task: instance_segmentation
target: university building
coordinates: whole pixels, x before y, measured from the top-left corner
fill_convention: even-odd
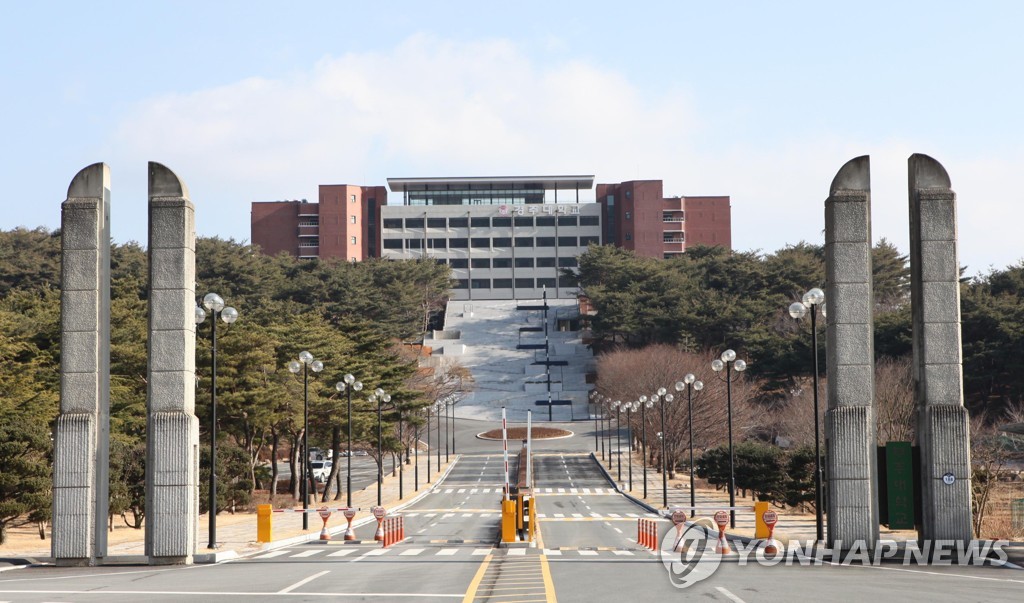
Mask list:
[[[731,246],[730,197],[663,197],[661,180],[649,180],[595,185],[593,175],[475,178],[388,178],[388,188],[339,185],[320,185],[319,204],[302,201],[253,202],[252,207],[252,242],[268,254],[286,252],[301,258],[344,258],[351,262],[373,257],[400,259],[429,259],[449,265],[456,283],[453,300],[538,299],[546,289],[548,297],[575,298],[575,285],[560,272],[578,266],[578,258],[590,244],[614,244],[648,257],[669,258],[695,245]],[[401,198],[401,204],[387,205],[387,190]]]

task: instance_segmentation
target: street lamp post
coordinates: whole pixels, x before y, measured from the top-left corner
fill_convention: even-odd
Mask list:
[[[631,429],[632,425],[632,418],[627,415],[627,439],[628,481],[629,491],[632,492],[632,447],[633,441],[632,437],[633,433]],[[630,414],[635,414],[636,411],[640,409],[641,405],[639,401],[634,401],[624,406],[625,410]]]
[[[437,469],[440,473],[441,461],[441,448],[440,444],[441,432],[441,401],[436,401],[434,407],[434,412],[436,420],[436,429],[438,442],[437,445]]]
[[[427,433],[427,448],[426,452],[427,462],[427,469],[426,482],[431,484],[431,454],[430,450],[431,434],[431,417],[432,405],[425,408]]]
[[[458,401],[454,395],[449,396],[451,411],[451,451],[453,455],[456,454],[456,436],[455,413],[455,406]]]
[[[654,401],[650,399],[645,395],[641,395],[639,399],[641,412],[641,425],[642,429],[641,438],[642,465],[643,469],[643,496],[646,501],[648,493],[647,474],[646,432],[646,410],[653,407]]]
[[[804,317],[809,309],[811,318],[813,376],[813,396],[815,443],[815,491],[816,531],[817,541],[824,540],[822,486],[822,472],[820,448],[820,440],[818,388],[818,352],[816,318],[819,304],[823,306],[825,299],[825,294],[820,288],[813,288],[803,295],[802,302],[795,302],[789,306],[789,313],[793,318],[798,320]]]
[[[675,383],[675,388],[677,392],[681,392],[685,386],[687,393],[688,422],[689,442],[689,461],[690,487],[691,517],[695,517],[695,492],[694,488],[695,482],[694,475],[695,471],[694,464],[693,431],[692,419],[693,415],[692,410],[692,391],[701,391],[703,388],[703,383],[697,379],[692,373],[688,373],[684,377],[683,381]]]
[[[448,418],[449,412],[449,399],[447,396],[443,401],[445,413],[445,418],[444,422],[445,426],[445,459],[446,463],[449,462],[449,422]]]
[[[398,413],[398,429],[399,451],[398,455],[399,473],[399,500],[404,499],[404,458],[406,450],[404,441],[403,424],[403,419],[401,410],[396,402],[396,409]]]
[[[216,320],[218,312],[226,325],[237,321],[238,313],[234,307],[226,307],[223,299],[217,293],[208,293],[203,299],[203,306],[206,310],[196,305],[195,312],[195,325],[201,324],[207,316],[206,311],[211,313],[211,393],[210,416],[210,470],[208,500],[209,523],[208,532],[209,540],[207,548],[216,549],[216,517],[217,513],[216,490],[216,435],[217,431],[216,373],[217,345],[216,330]]]
[[[352,504],[352,437],[353,433],[352,422],[352,408],[351,395],[353,390],[358,392],[362,390],[363,384],[355,379],[352,374],[345,374],[342,381],[337,382],[335,386],[338,392],[345,391],[347,395],[347,487],[346,507],[351,508]]]
[[[735,466],[732,423],[732,410],[731,393],[732,371],[741,372],[747,368],[746,362],[741,359],[736,359],[736,353],[731,349],[727,349],[722,353],[720,359],[712,360],[712,368],[716,373],[725,370],[725,381],[727,385],[727,414],[729,458],[730,473],[729,480],[729,487],[730,507],[735,507]],[[735,509],[730,509],[730,527],[735,529]]]
[[[598,423],[596,410],[597,406],[597,402],[600,395],[595,391],[597,390],[592,390],[589,396],[589,400],[591,405],[594,410],[594,429],[595,451],[595,455],[598,451],[598,428],[597,423]]]
[[[667,403],[671,401],[666,397],[667,391],[663,388],[659,388],[657,394],[651,398],[655,401],[661,400],[660,408],[661,430],[659,433],[661,453],[661,467],[663,486],[663,507],[668,508],[667,495],[667,462],[665,428],[665,408]]]
[[[304,511],[308,509],[309,487],[310,474],[308,468],[310,462],[308,448],[308,372],[311,368],[315,374],[323,370],[323,362],[314,359],[313,355],[306,350],[299,353],[299,361],[291,360],[288,365],[289,371],[296,375],[301,368],[303,375],[304,392],[303,401],[303,429],[301,479],[302,479],[301,489],[302,503]],[[308,513],[303,512],[303,530],[308,529]]]
[[[622,478],[621,463],[621,420],[618,416],[622,402],[618,400],[612,402],[612,411],[610,419],[614,418],[616,422],[616,448],[618,481],[621,482]]]
[[[382,453],[382,404],[386,401],[390,401],[390,397],[382,388],[377,388],[369,398],[370,403],[376,402],[377,406],[377,421],[378,425],[377,452],[377,462],[378,466],[377,479],[377,507],[382,505],[383,458]]]

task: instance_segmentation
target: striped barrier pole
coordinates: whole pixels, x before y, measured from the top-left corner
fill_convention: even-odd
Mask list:
[[[505,496],[505,500],[510,500],[509,469],[509,465],[507,439],[506,409],[502,407],[502,431],[503,451],[504,467],[505,483],[504,488]]]

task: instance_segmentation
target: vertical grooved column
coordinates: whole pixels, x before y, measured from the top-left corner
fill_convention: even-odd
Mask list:
[[[971,473],[968,412],[963,405],[959,272],[957,245],[956,203],[947,172],[940,163],[925,155],[915,154],[908,159],[910,226],[911,291],[913,326],[913,372],[917,418],[917,439],[921,452],[922,472],[922,512],[920,536],[923,540],[969,540],[972,534]]]
[[[876,468],[876,436],[874,402],[873,313],[870,210],[870,169],[868,156],[860,156],[846,163],[835,176],[825,206],[825,251],[826,265],[828,409],[826,417],[828,484],[828,543],[848,549],[857,540],[874,547],[879,534]]]
[[[149,312],[146,495],[146,554],[151,565],[191,563],[195,552],[198,511],[198,421],[194,411],[195,393],[195,243],[194,210],[184,183],[171,171],[159,163],[149,162]]]
[[[53,502],[53,533],[51,549],[57,565],[92,565],[106,555],[106,523],[109,495],[108,459],[109,449],[109,375],[110,236],[109,225],[110,182],[109,169],[105,164],[97,163],[84,168],[73,179],[62,207],[61,238],[61,319],[60,412],[54,429]]]

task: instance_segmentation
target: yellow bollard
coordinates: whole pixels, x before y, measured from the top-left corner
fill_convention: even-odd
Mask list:
[[[517,501],[514,499],[506,500],[502,499],[502,542],[516,542],[516,521]]]
[[[755,538],[763,539],[769,537],[770,532],[768,527],[763,520],[763,513],[769,510],[769,503],[759,501],[754,503],[755,525]]]
[[[272,524],[271,520],[272,514],[272,505],[268,504],[262,504],[257,506],[257,542],[264,543],[268,543],[272,541]]]

